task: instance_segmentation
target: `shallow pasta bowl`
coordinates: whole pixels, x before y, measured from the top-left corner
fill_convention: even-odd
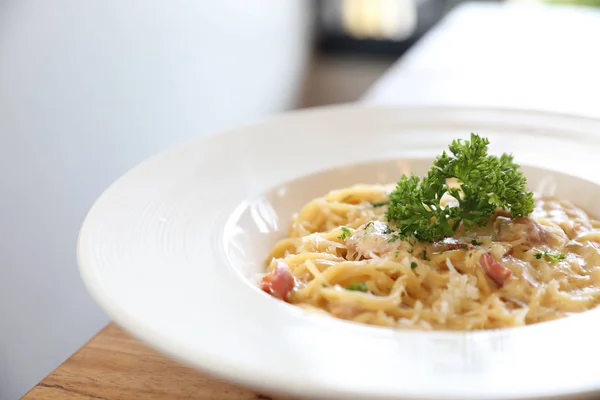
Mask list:
[[[512,152],[533,186],[575,203],[600,217],[600,174],[596,173],[600,151],[600,120],[522,111],[452,108],[366,108],[355,106],[339,106],[287,114],[261,123],[193,141],[155,156],[128,172],[102,194],[84,221],[78,242],[78,260],[83,280],[93,297],[115,322],[156,349],[184,363],[241,384],[273,393],[284,393],[315,398],[412,399],[470,399],[579,398],[600,392],[600,375],[594,365],[600,357],[600,313],[598,309],[553,321],[520,328],[481,332],[409,331],[367,326],[310,313],[260,292],[254,277],[264,270],[266,255],[275,241],[285,235],[292,214],[308,201],[330,190],[360,183],[391,183],[407,172],[425,173],[434,157],[454,138],[467,138],[471,131],[491,139],[491,153]]]

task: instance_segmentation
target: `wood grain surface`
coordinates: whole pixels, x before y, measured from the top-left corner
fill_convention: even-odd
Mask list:
[[[177,363],[158,354],[127,334],[112,322],[77,352],[25,395],[22,399],[29,400],[167,400],[194,399],[256,400],[263,399],[283,400],[282,396],[276,398],[237,387]]]

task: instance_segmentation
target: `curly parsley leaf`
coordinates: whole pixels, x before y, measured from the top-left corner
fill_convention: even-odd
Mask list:
[[[432,241],[452,235],[461,224],[466,230],[487,224],[491,215],[498,209],[509,210],[512,217],[525,216],[533,211],[533,193],[526,191],[526,178],[519,170],[519,166],[514,163],[511,155],[504,154],[499,157],[488,155],[489,140],[472,133],[469,141],[455,140],[449,145],[450,154],[444,152],[436,158],[427,175],[422,179],[414,175],[402,177],[389,197],[389,204],[386,214],[388,221],[396,223],[396,228],[401,238]],[[441,206],[441,199],[446,193],[458,200],[458,206]],[[458,187],[450,187],[447,182],[454,177],[458,183]]]

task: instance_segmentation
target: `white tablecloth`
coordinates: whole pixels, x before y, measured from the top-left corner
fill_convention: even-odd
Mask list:
[[[420,104],[477,106],[534,109],[600,117],[600,10],[584,7],[542,6],[484,3],[470,3],[455,9],[419,42],[376,83],[362,99],[368,104]]]

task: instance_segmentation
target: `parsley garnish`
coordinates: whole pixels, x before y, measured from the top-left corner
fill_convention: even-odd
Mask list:
[[[352,235],[352,233],[348,228],[344,227],[342,227],[342,234],[337,238],[344,240]]]
[[[352,283],[345,289],[353,291],[367,292],[368,290],[367,285],[364,283]]]
[[[384,206],[388,204],[388,201],[384,201],[386,202],[376,202],[372,203],[373,207],[376,208]]]
[[[512,217],[525,216],[533,211],[533,193],[526,191],[526,179],[514,162],[512,155],[504,154],[499,157],[488,155],[489,140],[472,133],[469,141],[455,140],[449,145],[450,155],[445,152],[436,158],[428,174],[421,180],[417,175],[403,176],[397,184],[395,190],[390,194],[389,205],[386,215],[389,221],[395,221],[400,235],[404,238],[414,238],[427,241],[432,241],[449,236],[462,224],[466,230],[487,224],[489,217],[499,209],[508,209]],[[458,201],[457,207],[443,207],[440,203],[441,197],[447,193]],[[450,177],[458,180],[459,188],[450,188],[446,182]]]
[[[423,253],[422,255],[424,260],[429,261],[430,261],[427,256],[427,250],[425,249],[424,248]]]
[[[413,271],[415,268],[417,268],[418,264],[417,263],[413,261],[410,266]]]
[[[566,259],[566,255],[562,253],[557,252],[553,253],[545,251],[542,253],[543,252],[538,252],[534,255],[536,259],[540,259],[543,257],[547,260],[551,262],[556,263],[562,260]]]
[[[479,242],[474,239],[470,241],[472,242],[470,243],[474,246],[477,246],[482,245],[482,242]]]

